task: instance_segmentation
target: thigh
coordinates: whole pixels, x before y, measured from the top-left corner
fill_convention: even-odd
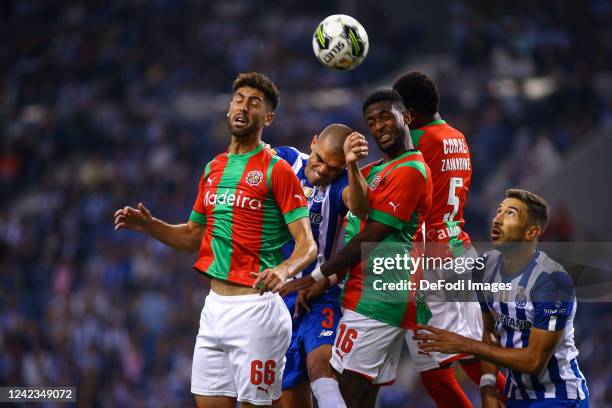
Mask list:
[[[191,392],[196,395],[214,397],[237,397],[237,392],[234,380],[233,372],[229,364],[229,354],[225,349],[221,340],[217,335],[220,327],[219,322],[221,311],[213,299],[207,299],[201,315],[200,326],[195,345],[192,364],[191,387]]]
[[[293,328],[291,340],[289,347],[286,353],[286,361],[285,368],[282,380],[282,390],[291,389],[296,387],[303,383],[308,383],[308,377],[305,352],[303,342],[300,335],[300,330],[302,319],[297,320],[293,319]]]
[[[376,406],[377,397],[380,386],[374,385],[369,385],[361,399],[360,403],[359,408],[375,408]]]
[[[347,369],[338,375],[338,381],[341,394],[348,408],[359,408],[362,399],[365,395],[367,390],[371,385],[370,380],[359,373]]]
[[[196,395],[195,398],[197,408],[236,408],[236,398],[228,397],[212,396],[208,396]]]
[[[224,336],[229,348],[229,365],[232,369],[238,394],[237,400],[243,403],[249,403],[257,405],[270,405],[281,397],[282,381],[285,364],[285,357],[291,338],[291,319],[286,307],[279,295],[275,295],[271,302],[264,302],[252,305],[240,316],[235,316],[226,328],[228,334]]]
[[[348,370],[357,373],[370,380],[371,383],[376,384],[391,382],[395,379],[395,371],[390,368],[397,367],[401,348],[405,330],[369,318],[346,309],[340,322],[330,361],[331,366],[340,373]]]

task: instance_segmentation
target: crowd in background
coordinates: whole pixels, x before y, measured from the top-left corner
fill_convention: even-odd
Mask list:
[[[194,256],[178,253],[135,232],[114,232],[112,215],[115,209],[141,201],[159,218],[175,223],[187,220],[205,162],[226,148],[229,137],[224,119],[235,74],[256,69],[272,77],[282,92],[275,122],[263,136],[272,145],[289,144],[306,149],[313,134],[328,124],[339,121],[365,132],[360,105],[367,93],[390,82],[397,71],[441,55],[451,66],[437,64],[435,76],[442,95],[442,117],[466,134],[473,155],[473,183],[466,210],[466,228],[475,240],[486,238],[491,201],[487,200],[493,175],[506,163],[501,179],[504,187],[519,185],[531,176],[553,170],[595,129],[612,128],[612,93],[601,90],[595,83],[612,64],[612,1],[556,2],[554,9],[544,3],[515,2],[498,11],[486,2],[449,2],[442,13],[415,0],[416,14],[403,2],[339,2],[334,9],[328,1],[274,3],[244,0],[206,2],[183,0],[142,0],[48,1],[24,0],[0,5],[0,213],[0,385],[77,385],[79,407],[176,407],[192,403],[189,391],[191,359],[199,315],[209,283],[190,269]],[[318,22],[341,6],[363,23],[370,36],[370,55],[357,70],[344,74],[324,69],[312,55],[311,35]],[[589,382],[594,407],[612,403],[611,332],[605,321],[612,314],[607,306],[580,304],[575,326],[581,367]],[[431,406],[408,360],[403,360],[399,382],[381,395],[381,407]],[[569,218],[554,215],[549,240],[576,240]],[[528,90],[528,78],[547,78],[540,96]],[[477,401],[476,388],[467,388]]]

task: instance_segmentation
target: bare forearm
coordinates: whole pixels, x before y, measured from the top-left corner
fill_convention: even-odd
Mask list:
[[[361,172],[356,162],[348,164],[349,194],[349,208],[353,214],[360,218],[365,218],[369,210],[369,204],[367,196],[368,187],[366,181]]]
[[[328,277],[334,274],[346,274],[346,270],[351,268],[361,260],[361,240],[354,239],[350,242],[339,252],[328,261],[321,266],[321,272]]]
[[[202,238],[203,228],[190,227],[188,223],[172,225],[153,217],[151,224],[148,226],[147,231],[153,238],[177,250],[193,253],[199,250]]]
[[[317,253],[317,247],[315,242],[310,239],[303,242],[296,243],[294,250],[289,258],[285,261],[283,263],[289,273],[289,276],[292,277],[302,271],[315,260]]]
[[[536,368],[536,363],[537,359],[529,353],[529,349],[525,348],[521,349],[506,348],[486,343],[471,339],[465,343],[465,348],[464,353],[471,354],[483,360],[482,371],[484,375],[486,366],[488,371],[489,369],[491,374],[495,374],[498,365],[513,370],[524,373],[532,373]],[[493,366],[495,370],[491,370]]]

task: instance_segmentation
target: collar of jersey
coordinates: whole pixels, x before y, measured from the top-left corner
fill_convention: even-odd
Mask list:
[[[263,145],[261,144],[253,150],[249,152],[241,154],[233,154],[229,152],[229,146],[228,149],[228,157],[235,158],[249,158],[263,150]]]
[[[502,282],[507,283],[512,281],[520,276],[521,278],[521,283],[522,283],[525,272],[529,272],[529,275],[534,267],[540,254],[540,250],[536,248],[535,252],[528,262],[521,271],[515,274],[511,275],[506,273],[504,269],[503,260],[503,253],[500,253],[499,260],[500,264],[499,267],[499,271],[502,278]],[[524,282],[524,285],[519,286],[525,286],[527,282]]]
[[[414,154],[421,153],[416,149],[409,149],[408,151],[397,157],[385,163],[382,162],[383,159],[381,159],[372,167],[385,166],[391,164],[408,156]]]
[[[438,119],[426,124],[423,126],[421,127],[423,127],[434,125],[445,124],[447,123],[442,119]]]

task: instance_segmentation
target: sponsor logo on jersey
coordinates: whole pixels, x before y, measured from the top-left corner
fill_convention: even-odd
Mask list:
[[[212,193],[208,190],[204,197],[204,205],[226,205],[232,207],[236,207],[254,210],[260,210],[263,206],[263,202],[259,199],[250,197],[244,194],[242,190],[238,190],[237,193],[230,193],[227,188],[223,193]]]
[[[253,170],[248,173],[246,177],[246,181],[249,185],[254,186],[260,184],[263,179],[263,173],[257,170]]]
[[[329,337],[333,335],[335,333],[331,330],[322,330],[318,337],[320,338],[323,337]]]
[[[378,186],[380,183],[382,179],[378,174],[371,182],[369,186],[371,190],[375,190]]]
[[[511,317],[507,315],[503,314],[496,314],[497,319],[502,325],[513,328],[521,330],[526,329],[530,329],[532,325],[531,321]]]
[[[393,208],[393,212],[395,213],[397,209],[400,205],[398,202],[397,204],[392,202],[393,201],[389,201],[389,205]]]

